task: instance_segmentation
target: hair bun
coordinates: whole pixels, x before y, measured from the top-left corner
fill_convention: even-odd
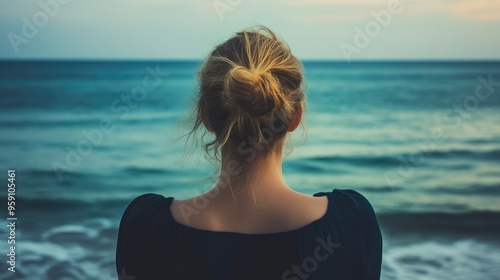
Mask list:
[[[262,117],[271,113],[276,108],[284,105],[281,90],[281,86],[277,79],[268,71],[264,72],[256,69],[251,69],[241,66],[235,66],[228,74],[226,86],[227,105],[233,112],[242,113],[247,116],[256,117]]]

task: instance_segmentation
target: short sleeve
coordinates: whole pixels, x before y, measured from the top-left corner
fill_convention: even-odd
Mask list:
[[[381,266],[382,262],[382,237],[377,217],[371,204],[363,195],[356,191],[352,190],[333,190],[342,194],[344,200],[348,201],[352,208],[351,209],[358,218],[353,220],[356,224],[356,228],[360,229],[361,236],[358,237],[361,243],[362,252],[361,257],[361,261],[363,268],[363,279],[371,280],[374,279],[380,279]]]
[[[139,271],[147,265],[145,254],[147,250],[147,241],[151,239],[147,227],[148,221],[156,200],[158,200],[158,194],[144,194],[134,199],[127,207],[121,219],[119,228],[116,251],[116,269],[120,279],[130,279],[126,277],[136,276]]]

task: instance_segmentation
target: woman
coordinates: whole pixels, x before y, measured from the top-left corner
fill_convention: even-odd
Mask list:
[[[216,47],[206,60],[199,74],[200,88],[197,103],[197,113],[192,133],[204,128],[214,139],[204,146],[220,160],[221,171],[215,187],[208,192],[192,198],[180,200],[155,194],[145,194],[133,200],[125,211],[120,224],[116,259],[117,271],[121,279],[380,279],[382,241],[377,219],[369,202],[360,194],[352,190],[335,190],[310,196],[296,192],[287,185],[282,174],[282,151],[286,135],[296,129],[301,122],[304,97],[302,88],[303,78],[301,63],[294,57],[288,47],[268,29],[261,27],[243,31]]]

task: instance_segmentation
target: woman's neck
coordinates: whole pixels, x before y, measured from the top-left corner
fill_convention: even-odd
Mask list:
[[[238,202],[251,201],[255,202],[264,198],[285,192],[292,191],[285,182],[282,171],[282,152],[273,152],[265,157],[255,157],[253,161],[241,163],[237,160],[227,157],[222,161],[221,168],[221,172],[217,184],[210,192],[215,195],[219,196],[224,199],[231,197]]]

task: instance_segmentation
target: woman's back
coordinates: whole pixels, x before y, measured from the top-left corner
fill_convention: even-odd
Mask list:
[[[283,149],[288,135],[301,124],[305,100],[302,65],[284,42],[268,29],[263,27],[241,32],[219,45],[212,51],[199,71],[199,89],[193,127],[189,135],[199,137],[209,155],[220,162],[220,172],[213,189],[199,196],[182,201],[151,194],[140,196],[132,202],[124,213],[120,226],[117,250],[117,271],[123,280],[128,275],[135,276],[135,280],[146,279],[378,279],[380,274],[382,241],[377,221],[370,203],[356,191],[347,190],[319,193],[313,197],[298,193],[290,188],[284,178],[282,168]]]
[[[181,223],[172,216],[172,197],[166,198],[160,195],[148,194],[138,197],[129,205],[121,221],[117,251],[117,272],[141,279],[379,279],[380,274],[382,241],[379,227],[371,205],[363,196],[353,190],[335,190],[327,193],[318,193],[313,196],[319,198],[326,195],[328,202],[327,212],[318,219],[299,228],[282,232],[255,234],[199,229]]]
[[[238,200],[232,199],[231,194],[219,194],[210,198],[207,193],[185,200],[173,200],[171,208],[172,215],[177,222],[195,228],[216,231],[224,231],[257,234],[289,231],[303,226],[321,218],[327,212],[328,202],[327,197],[316,197],[296,192],[282,191],[275,186],[274,191],[266,191],[265,195],[260,195],[254,191],[253,196],[238,195]],[[259,198],[258,201],[253,200],[255,196]]]

